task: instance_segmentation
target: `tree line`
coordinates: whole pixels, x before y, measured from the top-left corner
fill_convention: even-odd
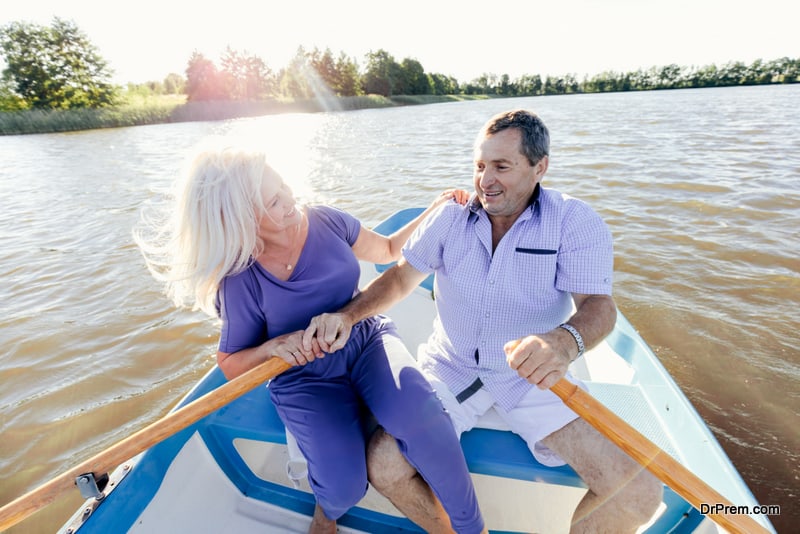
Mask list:
[[[367,54],[365,68],[361,69],[357,61],[343,53],[335,57],[329,48],[323,51],[316,48],[308,52],[301,46],[287,66],[274,73],[259,56],[226,49],[219,66],[196,50],[188,61],[184,91],[189,101],[220,100],[249,100],[285,98],[300,99],[312,98],[323,93],[342,97],[375,94],[383,96],[406,95],[457,94],[459,85],[455,78],[441,74],[426,73],[420,62],[409,57],[398,63],[392,55],[382,49]]]
[[[397,95],[468,95],[527,96],[749,85],[797,83],[800,79],[800,59],[782,58],[769,61],[757,60],[750,64],[731,62],[719,67],[715,65],[685,67],[674,64],[629,72],[607,71],[580,79],[574,74],[559,76],[528,74],[515,78],[487,73],[465,84],[450,75],[426,72],[419,60],[408,58],[398,61],[383,48],[366,54],[363,67],[353,58],[342,52],[335,56],[330,49],[308,51],[301,46],[287,66],[275,72],[257,55],[226,48],[218,65],[197,50],[188,59],[184,75],[171,73],[163,80],[128,86],[127,91],[163,94],[185,94],[188,101],[249,101],[287,99],[308,99],[324,94],[346,97],[373,94],[389,97]],[[74,22],[56,18],[50,26],[15,21],[0,28],[0,49],[7,65],[0,81],[0,110],[98,108],[113,106],[121,102],[122,88],[111,83],[112,71],[97,49]]]

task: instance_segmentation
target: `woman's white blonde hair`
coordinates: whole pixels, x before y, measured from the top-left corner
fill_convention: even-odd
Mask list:
[[[165,203],[142,211],[142,220],[134,232],[134,238],[143,253],[148,268],[155,278],[165,283],[165,292],[177,306],[202,310],[213,317],[217,317],[216,300],[219,286],[225,276],[245,270],[260,252],[262,245],[257,235],[259,220],[265,212],[262,195],[262,184],[265,177],[274,172],[268,164],[266,154],[259,149],[211,138],[188,161],[175,183]]]

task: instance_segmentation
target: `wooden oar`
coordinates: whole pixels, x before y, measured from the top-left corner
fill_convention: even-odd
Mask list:
[[[113,469],[117,466],[206,416],[235,399],[288,369],[290,365],[281,359],[274,357],[265,362],[139,431],[86,461],[13,501],[0,509],[0,531],[7,529],[54,501],[58,495],[75,487],[76,478],[87,473],[93,473],[97,478]]]
[[[289,364],[278,358],[273,358],[132,435],[108,449],[6,505],[0,508],[0,531],[7,529],[54,501],[58,495],[74,487],[76,478],[87,473],[93,473],[97,476],[106,473],[122,463],[188,426],[289,368]],[[702,504],[733,506],[730,502],[585,391],[562,378],[551,389],[571,409],[682,497],[699,510]],[[749,516],[723,513],[709,515],[714,521],[733,532],[769,532]]]
[[[701,504],[727,506],[723,510],[736,510],[730,502],[677,461],[581,388],[562,378],[551,389],[562,401],[587,422],[696,508],[701,511]],[[748,515],[724,512],[707,515],[715,522],[734,533],[747,533],[770,532]]]

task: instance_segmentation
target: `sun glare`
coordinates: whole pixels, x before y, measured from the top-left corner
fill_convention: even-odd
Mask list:
[[[324,121],[324,114],[291,113],[291,114],[270,115],[234,121],[228,135],[256,142],[266,153],[270,164],[282,177],[287,185],[292,189],[295,196],[300,202],[311,202],[319,200],[311,185],[309,179],[315,159],[313,141]]]
[[[313,67],[305,63],[301,69],[301,73],[313,95],[313,97],[319,104],[324,111],[341,111],[342,109],[336,97]]]

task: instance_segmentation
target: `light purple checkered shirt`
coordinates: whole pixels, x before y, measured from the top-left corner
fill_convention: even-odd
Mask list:
[[[446,382],[456,396],[479,379],[501,407],[511,409],[533,387],[508,366],[503,348],[506,342],[528,335],[548,332],[566,320],[572,313],[572,293],[610,295],[612,290],[613,250],[611,233],[605,223],[586,203],[554,190],[538,187],[532,204],[524,211],[502,239],[492,256],[491,222],[475,197],[465,206],[448,202],[424,221],[403,248],[403,255],[412,266],[424,273],[435,272],[434,291],[437,309],[433,332],[426,345],[421,346],[418,357],[421,366]]]

